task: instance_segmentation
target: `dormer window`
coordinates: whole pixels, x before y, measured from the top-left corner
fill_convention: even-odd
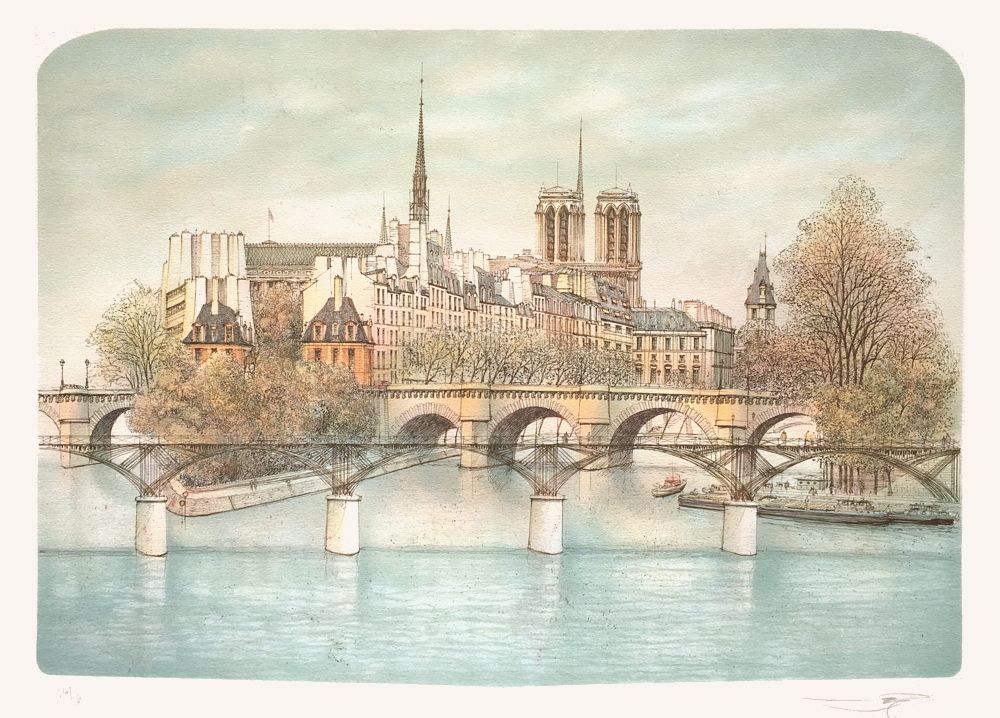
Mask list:
[[[232,343],[234,340],[234,328],[232,324],[226,324],[224,328],[224,341],[227,343]]]
[[[346,326],[347,341],[355,341],[355,325],[352,323],[348,323]]]
[[[763,303],[766,301],[766,287],[765,283],[761,282],[759,286],[759,294],[760,302]]]
[[[214,343],[217,339],[217,327],[213,324],[210,328],[210,341]]]
[[[314,341],[318,341],[322,340],[323,336],[324,325],[318,322],[313,324],[313,328],[312,337]]]
[[[203,342],[204,340],[204,326],[199,324],[195,324],[193,328],[193,337],[194,341]]]

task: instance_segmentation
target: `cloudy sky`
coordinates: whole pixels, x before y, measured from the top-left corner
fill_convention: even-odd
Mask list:
[[[276,217],[271,236],[278,241],[376,241],[383,193],[389,215],[405,219],[415,148],[420,66],[424,73],[426,143],[432,223],[442,228],[449,197],[456,245],[504,255],[533,246],[536,191],[555,180],[558,162],[563,185],[575,181],[578,123],[584,124],[584,187],[590,212],[596,192],[614,185],[631,185],[641,197],[644,296],[661,304],[673,298],[702,298],[738,319],[764,233],[772,256],[795,239],[798,221],[818,209],[841,176],[856,173],[877,189],[888,222],[914,231],[951,333],[960,338],[963,211],[963,81],[959,69],[943,50],[914,36],[863,31],[693,31],[625,33],[456,33],[236,31],[109,31],[77,38],[54,51],[39,70],[39,260],[40,382],[58,383],[58,358],[67,358],[67,381],[81,381],[86,336],[115,295],[133,279],[157,285],[169,235],[183,229],[242,230],[251,242],[266,239],[268,206]],[[587,258],[593,258],[593,219],[587,218]]]

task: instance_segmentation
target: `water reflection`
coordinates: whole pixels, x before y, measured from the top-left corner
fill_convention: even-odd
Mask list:
[[[166,599],[167,591],[166,583],[167,579],[167,562],[164,557],[151,557],[135,554],[135,584],[137,597],[144,605],[152,607],[163,605]]]

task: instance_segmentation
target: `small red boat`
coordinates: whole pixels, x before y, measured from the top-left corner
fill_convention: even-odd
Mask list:
[[[679,493],[685,488],[687,482],[676,474],[669,474],[664,480],[662,484],[655,485],[652,490],[653,497],[664,497]]]

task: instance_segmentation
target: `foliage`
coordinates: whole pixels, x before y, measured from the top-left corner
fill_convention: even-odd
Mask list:
[[[251,363],[255,363],[260,357],[273,357],[293,362],[298,360],[301,354],[300,339],[303,325],[301,291],[293,285],[283,282],[268,285],[251,285],[251,299],[257,342]]]
[[[493,384],[540,384],[573,385],[589,384],[622,385],[633,381],[634,370],[630,354],[626,352],[580,346],[566,337],[551,338],[540,332],[528,332],[497,329],[471,330],[440,329],[430,331],[414,338],[402,348],[403,368],[410,380],[424,383],[437,382],[455,383],[470,382]]]
[[[133,430],[177,442],[228,443],[274,443],[315,440],[330,442],[362,442],[372,437],[376,429],[375,407],[366,392],[357,385],[349,369],[320,362],[287,361],[265,352],[250,372],[228,355],[216,354],[200,367],[184,352],[162,370],[153,390],[137,396],[130,423]],[[245,479],[303,467],[279,455],[263,451],[252,454],[238,454],[198,464],[185,474],[185,480],[207,483]]]
[[[869,369],[886,358],[895,344],[908,333],[920,329],[929,316],[927,292],[931,282],[913,255],[918,246],[910,231],[888,227],[881,217],[882,206],[872,189],[856,177],[843,178],[822,210],[799,223],[800,233],[793,244],[779,255],[774,265],[781,278],[779,297],[791,311],[790,327],[807,341],[808,352],[803,356],[826,382],[840,386],[863,385]]]
[[[124,290],[104,313],[101,320],[88,337],[87,344],[97,350],[98,358],[95,364],[96,375],[113,385],[127,384],[131,389],[138,391],[151,389],[158,371],[180,351],[176,342],[169,338],[163,327],[160,306],[160,293],[136,281]]]
[[[823,208],[800,224],[800,233],[794,243],[779,255],[774,265],[779,276],[778,297],[789,309],[789,325],[780,329],[744,328],[738,338],[740,346],[734,377],[743,377],[750,388],[771,390],[789,398],[807,397],[814,403],[825,440],[841,443],[893,443],[936,440],[952,428],[951,406],[959,384],[958,364],[946,340],[938,312],[929,299],[930,278],[923,272],[916,257],[918,243],[908,230],[888,227],[881,217],[882,206],[872,189],[856,177],[843,178]]]
[[[179,441],[226,442],[290,441],[307,438],[319,438],[332,441],[363,440],[374,434],[374,410],[364,390],[357,386],[349,369],[317,362],[260,362],[252,374],[245,372],[242,365],[227,355],[217,354],[199,368],[187,355],[164,369],[154,390],[137,397],[131,424],[136,431]]]

